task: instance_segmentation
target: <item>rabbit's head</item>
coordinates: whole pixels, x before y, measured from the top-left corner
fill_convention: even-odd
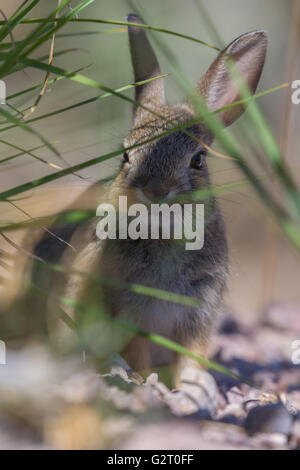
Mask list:
[[[211,145],[214,136],[202,122],[185,128],[168,134],[124,153],[124,160],[118,180],[122,187],[134,190],[139,200],[150,201],[163,199],[204,187],[209,184],[205,145]],[[263,31],[256,31],[246,34],[233,41],[225,50],[221,52],[198,83],[196,89],[205,100],[207,107],[213,112],[240,99],[238,85],[229,70],[227,57],[234,61],[239,72],[251,92],[255,91],[263,69],[267,46],[267,34]],[[160,78],[135,87],[135,100],[141,104],[134,109],[133,129],[124,141],[124,148],[149,140],[173,127],[195,120],[196,114],[189,100],[184,105],[169,106],[165,104],[164,79]],[[134,26],[128,27],[132,63],[136,82],[143,81],[161,75],[160,67],[143,28]],[[217,114],[226,127],[234,122],[244,111],[244,105],[237,105]],[[137,15],[128,15],[127,22],[142,24],[142,20]]]

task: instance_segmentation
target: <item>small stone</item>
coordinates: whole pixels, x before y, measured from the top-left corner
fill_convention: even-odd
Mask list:
[[[246,419],[245,424],[245,428],[248,434],[252,436],[257,433],[274,433],[283,434],[288,436],[291,435],[293,427],[293,418],[282,404],[272,404],[264,406],[258,406],[250,410]]]
[[[236,386],[235,386],[228,390],[228,391],[226,394],[227,399],[229,404],[242,404],[245,399],[245,396],[243,392]]]
[[[153,373],[149,375],[146,380],[146,384],[149,385],[154,385],[158,383],[158,375],[157,373]]]
[[[228,335],[232,335],[240,332],[240,328],[238,323],[234,318],[230,316],[227,316],[223,318],[219,331],[221,334]]]
[[[285,435],[280,433],[260,433],[253,437],[252,441],[254,448],[258,448],[274,450],[279,450],[286,449],[286,446],[288,442],[288,436]]]
[[[161,397],[167,397],[172,395],[172,394],[166,385],[162,382],[158,382],[154,384],[154,387],[155,389]]]
[[[227,416],[233,416],[236,418],[245,418],[245,412],[243,407],[241,403],[231,403],[226,406],[224,410],[223,410],[218,413],[218,419],[223,421],[225,420]]]
[[[296,390],[292,390],[294,391],[289,392],[285,405],[290,413],[296,415],[297,413],[300,417],[300,391]]]
[[[115,365],[116,366],[112,366],[110,373],[111,376],[118,376],[124,380],[124,381],[128,382],[129,380],[127,372],[123,367]]]
[[[177,401],[181,399],[184,410],[186,414],[195,413],[200,409],[208,411],[210,415],[214,415],[216,413],[217,405],[217,394],[218,392],[216,383],[213,377],[207,372],[200,369],[189,367],[184,370],[181,376],[181,387],[176,397]]]

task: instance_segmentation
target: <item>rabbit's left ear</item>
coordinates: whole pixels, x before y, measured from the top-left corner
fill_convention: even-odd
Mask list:
[[[266,54],[268,39],[266,31],[255,31],[243,35],[234,41],[224,50],[220,54],[197,84],[197,90],[205,99],[208,106],[211,111],[215,111],[228,105],[240,99],[239,87],[230,70],[233,61],[245,83],[253,94],[256,90],[264,65]],[[238,105],[218,114],[218,116],[226,126],[231,124],[242,114],[245,109],[244,105]]]
[[[147,38],[145,29],[143,28],[132,26],[128,26],[131,57],[134,73],[135,82],[146,80],[161,75],[160,67],[154,52]],[[145,106],[154,107],[165,103],[165,96],[163,79],[157,79],[146,84],[135,87],[135,99]],[[138,15],[130,14],[126,17],[126,21],[132,23],[143,24],[142,20]],[[135,108],[135,119],[137,119],[144,111],[140,108]]]

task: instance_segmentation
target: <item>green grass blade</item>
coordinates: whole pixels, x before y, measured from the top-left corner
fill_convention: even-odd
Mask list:
[[[97,312],[97,314],[99,319],[116,325],[123,329],[128,331],[134,334],[148,339],[148,340],[165,348],[173,351],[179,354],[192,359],[204,367],[230,377],[238,381],[246,384],[254,388],[261,390],[261,388],[259,384],[246,377],[242,376],[223,366],[222,365],[195,354],[193,352],[177,343],[157,334],[149,333],[131,323],[118,318],[113,318],[109,315],[101,311]],[[62,297],[56,297],[63,304],[67,306],[71,306],[81,313],[86,314],[88,309],[84,306],[68,298]]]
[[[34,86],[20,91],[7,96],[6,98],[6,102],[23,95],[39,89],[43,87],[44,82],[40,82],[40,83]],[[53,84],[60,80],[67,78],[67,77],[62,76],[58,76],[48,81],[48,85]],[[75,74],[87,68],[89,66],[84,66],[86,67],[82,67],[79,69],[74,70]],[[77,49],[73,49],[71,50],[75,50]],[[70,49],[67,50],[70,51]]]
[[[20,8],[17,9],[13,15],[9,18],[7,22],[5,22],[3,26],[0,30],[0,42],[9,34],[10,34],[13,29],[19,24],[34,7],[38,4],[40,0],[32,0],[29,5],[23,5],[26,7],[20,11]]]
[[[24,50],[28,46],[33,42],[31,49],[33,50],[41,44],[43,40],[39,38],[44,28],[44,24],[41,24],[33,31],[22,41],[20,43],[10,57],[0,69],[0,77],[4,77],[18,64],[20,56]],[[52,22],[55,22],[56,16],[71,0],[62,0],[54,11],[50,15],[47,19]],[[73,13],[75,15],[78,9],[74,10],[67,15],[67,18],[72,17]],[[50,28],[50,32],[51,31],[56,28],[58,29],[61,26],[56,24],[55,28]],[[65,20],[60,23],[62,27],[67,20],[62,19]],[[53,36],[48,31],[45,35]],[[86,3],[90,0],[86,0],[85,4]],[[49,28],[46,29],[49,30]]]
[[[154,80],[164,78],[169,75],[165,74],[157,77],[127,85],[114,90],[114,93],[109,92],[105,93],[71,105],[43,115],[30,119],[25,122],[29,123],[27,124],[39,121],[46,118],[68,111],[91,103],[96,101],[100,99],[106,98],[111,96],[115,93],[120,93],[127,90]],[[15,127],[14,124],[3,129],[0,128],[0,132],[2,131],[11,129]],[[69,78],[64,76],[60,76],[52,81],[64,78]],[[29,90],[32,91],[32,88]],[[26,92],[27,90],[23,91]]]
[[[130,22],[122,21],[104,20],[100,19],[84,18],[71,18],[67,21],[78,23],[82,22],[87,23],[105,24],[110,25],[130,26],[134,26],[140,28],[163,33],[171,35],[192,41],[200,44],[220,52],[219,48],[195,37],[183,34],[167,29],[163,28],[159,28],[151,25],[145,24],[138,24]],[[21,24],[29,24],[40,23],[44,24],[48,22],[54,22],[50,19],[40,18],[33,18],[31,19],[23,20]],[[56,21],[59,23],[63,21],[59,17]],[[5,23],[2,21],[0,21],[0,25]]]
[[[38,132],[23,121],[20,120],[15,117],[10,113],[0,106],[0,115],[4,116],[7,120],[11,122],[16,126],[29,133],[39,138],[43,143],[45,145],[56,155],[61,158],[61,156],[58,150],[43,136]]]
[[[0,164],[2,164],[12,160],[29,152],[34,152],[34,151],[45,147],[45,145],[40,145],[29,149],[28,150],[24,149],[22,151],[5,158],[4,158],[0,160]]]

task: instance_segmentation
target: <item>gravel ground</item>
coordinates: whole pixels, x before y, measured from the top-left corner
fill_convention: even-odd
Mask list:
[[[7,351],[7,365],[0,367],[0,449],[224,449],[300,449],[300,366],[292,362],[292,343],[300,337],[300,311],[288,305],[276,304],[266,308],[261,317],[261,322],[249,325],[240,322],[235,315],[225,317],[220,330],[214,340],[212,358],[232,370],[260,384],[261,391],[219,373],[190,368],[185,370],[181,390],[169,390],[153,372],[145,381],[122,360],[116,356],[114,364],[108,373],[99,375],[88,359],[84,362],[76,358],[57,362],[41,345],[33,345],[19,352]]]

